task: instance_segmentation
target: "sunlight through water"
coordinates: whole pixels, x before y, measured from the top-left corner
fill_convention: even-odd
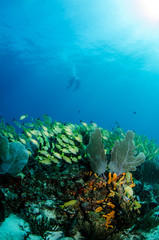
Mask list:
[[[139,7],[139,11],[140,9],[141,13],[148,21],[156,23],[156,22],[159,23],[159,1],[157,0],[140,0],[138,1]]]

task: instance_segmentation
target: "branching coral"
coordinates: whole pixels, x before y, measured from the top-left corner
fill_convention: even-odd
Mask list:
[[[134,212],[137,214],[141,205],[138,204],[137,208],[137,201],[133,195],[133,191],[132,189],[135,185],[132,179],[132,175],[129,173],[124,173],[119,176],[109,173],[106,181],[104,177],[99,177],[95,174],[92,174],[90,180],[86,183],[82,193],[78,195],[78,199],[82,204],[84,210],[86,214],[95,213],[100,215],[98,217],[99,223],[102,218],[105,219],[105,224],[103,220],[103,226],[105,225],[107,230],[114,227],[121,216],[126,218]]]

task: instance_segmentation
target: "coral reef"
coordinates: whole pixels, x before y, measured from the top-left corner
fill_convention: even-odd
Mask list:
[[[3,119],[0,124],[0,139],[9,144],[20,144],[27,149],[29,156],[29,160],[15,174],[11,174],[7,171],[0,175],[0,221],[2,222],[11,214],[15,214],[24,219],[30,225],[30,231],[27,233],[26,240],[33,234],[39,235],[42,239],[46,239],[46,236],[52,236],[56,232],[58,237],[64,240],[64,236],[76,239],[118,239],[145,239],[146,233],[158,226],[158,213],[159,197],[158,182],[153,180],[154,176],[152,175],[152,181],[148,181],[148,177],[152,169],[156,175],[158,168],[156,164],[157,158],[158,146],[154,143],[131,132],[131,142],[126,140],[130,132],[126,133],[120,128],[116,129],[112,132],[98,127],[95,123],[87,124],[82,121],[80,125],[66,124],[58,122],[52,122],[52,120],[48,115],[44,115],[42,120],[37,119],[26,122],[25,115],[18,121],[14,120],[15,127],[5,123]],[[116,145],[116,140],[119,144],[125,141],[131,145],[131,158],[137,159],[138,153],[143,152],[146,158],[145,162],[140,166],[135,165],[136,171],[130,174],[131,168],[124,168],[120,171],[120,167],[115,165],[112,169],[110,164],[113,158],[112,152],[119,152],[120,147]],[[98,143],[89,156],[88,145],[92,135],[92,142],[98,139]],[[5,148],[1,147],[1,161],[4,160]],[[154,155],[149,151],[148,142],[153,146]],[[125,157],[122,155],[120,165]],[[91,163],[90,155],[94,161]],[[101,153],[96,156],[97,151]],[[93,135],[95,131],[98,135]]]

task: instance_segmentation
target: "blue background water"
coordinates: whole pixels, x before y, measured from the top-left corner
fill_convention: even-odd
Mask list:
[[[136,1],[124,0],[39,0],[6,0],[0,2],[0,113],[9,123],[14,118],[18,118],[24,114],[35,117],[39,117],[46,113],[52,116],[53,120],[65,122],[78,123],[82,120],[88,123],[92,121],[106,129],[110,129],[116,126],[116,120],[124,130],[131,129],[150,138],[156,138],[159,142],[159,42],[159,24],[150,22],[140,14]],[[75,83],[69,88],[69,79],[74,76],[78,77],[81,83],[77,89]]]

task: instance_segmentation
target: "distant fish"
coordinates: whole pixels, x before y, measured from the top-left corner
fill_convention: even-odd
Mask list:
[[[118,121],[115,121],[115,125],[116,124],[119,129],[120,127],[120,125]]]
[[[136,111],[134,111],[133,114],[136,114]]]
[[[97,128],[97,124],[93,122],[92,121],[92,125],[96,128]]]
[[[27,113],[26,115],[22,115],[20,118],[20,120],[24,120],[27,116],[28,117]]]

